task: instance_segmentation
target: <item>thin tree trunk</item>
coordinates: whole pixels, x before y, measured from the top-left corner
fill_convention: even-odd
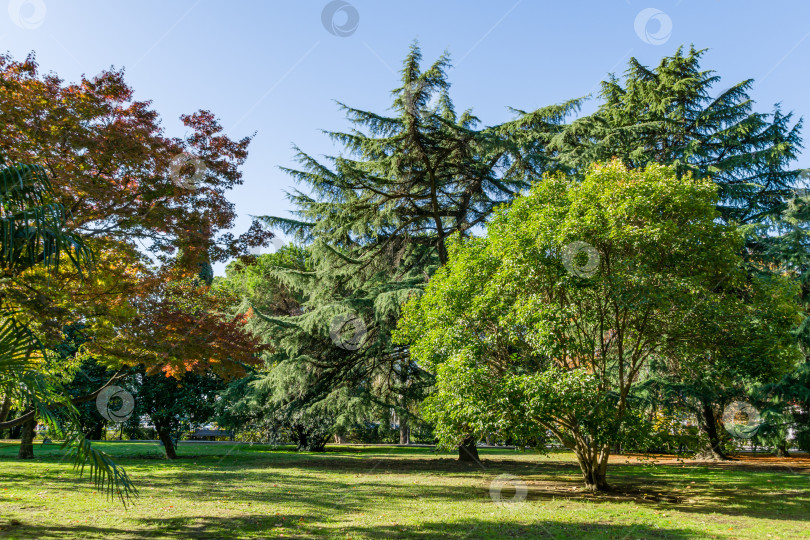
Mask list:
[[[335,443],[338,444],[345,444],[345,439],[342,433],[335,433],[334,435]]]
[[[22,427],[21,439],[18,456],[18,459],[33,459],[34,455],[33,442],[36,434],[35,429],[37,423],[36,418],[34,418],[25,422]]]
[[[91,440],[101,440],[103,432],[105,426],[103,422],[97,422],[93,427],[89,434]]]
[[[480,459],[478,454],[475,437],[469,435],[458,448],[458,460],[461,462],[473,462],[480,463]]]
[[[403,417],[400,417],[400,440],[399,444],[405,445],[410,444],[410,428],[407,419]]]
[[[0,422],[5,422],[9,414],[11,406],[11,399],[9,396],[5,396],[5,397],[0,408]]]
[[[167,459],[177,459],[177,456],[175,448],[174,442],[171,437],[169,431],[160,428],[156,426],[158,434],[159,440],[163,443]]]
[[[729,460],[728,456],[726,456],[722,449],[716,418],[711,404],[704,404],[701,411],[701,418],[700,427],[708,439],[708,444],[696,457],[701,459],[718,460]]]
[[[0,422],[5,422],[7,419],[10,412],[11,406],[11,400],[9,396],[5,396],[1,406],[0,407]],[[0,439],[3,439],[4,430],[0,428]]]
[[[402,393],[399,397],[402,413],[398,412],[400,437],[399,444],[404,445],[410,444],[410,428],[408,414],[408,405],[406,391],[409,385],[410,369],[410,363],[409,359],[405,359],[400,364],[400,382],[403,388]]]

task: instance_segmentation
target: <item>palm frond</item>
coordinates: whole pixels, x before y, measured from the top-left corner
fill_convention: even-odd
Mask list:
[[[20,377],[26,372],[35,369],[37,360],[44,352],[44,347],[34,334],[25,326],[16,321],[13,317],[8,316],[0,320],[0,387],[6,395],[14,388],[5,388],[11,384],[18,385]]]
[[[61,258],[64,254],[77,271],[82,272],[84,267],[92,263],[92,254],[81,237],[66,229],[67,216],[63,206],[55,202],[52,188],[43,167],[21,164],[7,165],[0,155],[0,268],[7,274],[16,274],[25,269],[41,264],[50,269],[57,269]]]
[[[81,477],[84,473],[85,467],[89,468],[89,473],[92,480],[97,489],[106,493],[109,498],[118,497],[125,507],[127,501],[137,497],[138,492],[125,470],[114,462],[108,454],[94,448],[89,440],[79,431],[68,434],[62,446],[73,459],[74,469],[78,469]]]

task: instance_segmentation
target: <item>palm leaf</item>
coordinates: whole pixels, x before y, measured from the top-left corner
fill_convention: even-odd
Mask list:
[[[16,274],[25,269],[41,264],[49,268],[58,268],[61,256],[65,254],[77,271],[82,272],[83,267],[92,262],[92,253],[80,237],[65,228],[67,217],[63,205],[53,202],[53,191],[44,170],[40,166],[17,164],[8,166],[0,156],[0,267],[8,274]]]
[[[4,395],[8,395],[19,389],[20,378],[27,372],[36,368],[36,363],[44,352],[42,344],[28,328],[18,322],[12,317],[0,320],[0,389]]]
[[[29,328],[15,319],[15,314],[4,300],[0,289],[0,392],[27,407],[65,438],[62,446],[73,458],[74,466],[82,476],[86,466],[95,485],[111,497],[118,496],[123,504],[138,493],[126,472],[106,454],[93,448],[90,442],[74,427],[78,425],[78,412],[60,382],[43,368],[48,357],[47,350]],[[67,229],[67,217],[63,206],[53,201],[55,197],[44,168],[38,166],[21,164],[8,165],[0,155],[0,278],[17,277],[26,269],[42,266],[55,271],[64,255],[79,273],[92,266],[92,253],[79,235]]]
[[[105,492],[109,498],[119,497],[122,503],[126,507],[126,501],[138,496],[137,490],[125,470],[119,466],[105,453],[92,447],[91,442],[79,431],[68,434],[62,446],[73,458],[74,469],[78,469],[81,477],[84,473],[85,467],[89,468],[90,477],[99,491]]]

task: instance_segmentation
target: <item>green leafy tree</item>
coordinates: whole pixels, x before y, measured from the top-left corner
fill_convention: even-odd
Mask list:
[[[744,255],[752,264],[751,271],[769,259],[774,229],[793,194],[800,171],[790,168],[801,148],[801,120],[794,122],[792,114],[784,114],[777,105],[770,113],[755,111],[749,92],[753,84],[751,78],[726,87],[715,72],[701,68],[700,62],[705,50],[679,48],[674,55],[663,58],[655,67],[645,66],[633,57],[622,78],[612,76],[602,83],[597,111],[571,122],[558,132],[550,132],[544,122],[545,112],[524,114],[516,121],[503,127],[505,134],[519,142],[528,165],[537,148],[545,155],[552,154],[559,162],[559,167],[581,177],[591,164],[617,158],[629,168],[644,167],[651,163],[672,165],[678,176],[689,174],[696,178],[709,178],[718,185],[718,209],[724,222],[748,225]],[[720,414],[726,402],[745,393],[741,388],[763,379],[760,372],[749,377],[732,368],[728,368],[741,376],[736,381],[701,370],[702,377],[678,377],[678,373],[661,372],[661,384],[654,398],[661,404],[673,399],[695,415],[707,441],[703,454],[715,458],[723,458],[718,439]]]
[[[197,373],[189,372],[179,377],[167,376],[163,373],[149,374],[142,370],[127,385],[133,396],[135,406],[133,415],[129,420],[130,424],[136,426],[148,419],[154,426],[168,459],[177,459],[176,442],[184,432],[210,422],[214,418],[216,401],[224,386],[224,380],[210,372]]]
[[[422,297],[408,303],[396,339],[409,345],[414,359],[437,373],[436,391],[426,403],[444,444],[454,444],[470,430],[541,441],[551,435],[576,453],[588,490],[607,489],[606,470],[609,455],[616,441],[637,439],[645,427],[635,402],[637,389],[646,378],[651,361],[694,341],[717,342],[716,327],[703,328],[690,323],[690,318],[708,298],[737,318],[753,312],[730,288],[717,286],[721,282],[740,287],[748,280],[741,259],[742,233],[717,219],[717,188],[711,181],[686,175],[679,178],[673,168],[654,165],[630,171],[618,162],[592,168],[581,182],[566,176],[549,176],[494,217],[484,238],[458,239],[450,250],[449,263],[437,272]],[[766,306],[775,300],[767,294],[756,298]]]

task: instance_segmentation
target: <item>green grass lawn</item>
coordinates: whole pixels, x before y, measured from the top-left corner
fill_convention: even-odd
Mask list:
[[[457,463],[452,455],[421,448],[373,447],[330,447],[325,454],[302,454],[261,445],[254,446],[181,444],[179,461],[163,461],[160,447],[152,443],[102,443],[98,444],[129,471],[141,495],[128,509],[95,493],[87,478],[79,479],[54,445],[36,446],[37,460],[25,462],[16,461],[16,445],[0,441],[0,538],[353,538],[630,538],[810,538],[810,459],[790,460],[790,469],[778,464],[757,462],[711,465],[669,460],[663,464],[617,456],[608,470],[613,492],[599,496],[582,492],[579,472],[571,453],[554,453],[548,456],[502,450],[482,450],[483,465]],[[526,484],[527,497],[521,502],[494,502],[490,490],[493,480],[503,474],[513,475]],[[500,493],[506,500],[515,494],[514,487]]]

